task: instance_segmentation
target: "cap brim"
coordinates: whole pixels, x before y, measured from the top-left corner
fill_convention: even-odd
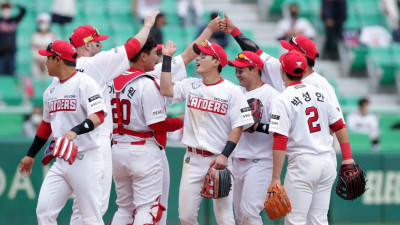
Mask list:
[[[196,43],[193,46],[193,48],[194,52],[198,55],[202,52],[208,55],[210,55],[216,57],[210,48],[210,50],[209,50],[206,48]]]
[[[228,60],[228,65],[230,66],[242,68],[242,67],[246,67],[251,66],[250,63],[246,62],[242,62],[235,60],[230,60],[229,62]]]
[[[92,41],[103,41],[107,39],[108,39],[109,35],[99,35],[95,37]]]
[[[290,42],[285,40],[281,40],[280,42],[282,47],[290,51],[291,50],[295,50],[295,49],[291,43],[290,45]]]
[[[45,49],[40,49],[39,48],[38,53],[43,56],[48,56],[55,55],[53,52],[49,51],[48,51]]]

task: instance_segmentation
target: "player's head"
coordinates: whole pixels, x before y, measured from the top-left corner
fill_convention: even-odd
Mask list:
[[[261,71],[263,67],[263,62],[260,57],[256,54],[250,51],[244,51],[240,53],[239,53],[236,58],[235,60],[230,60],[228,63],[229,66],[233,66],[236,67],[236,75],[239,81],[239,84],[244,87],[248,87],[250,86],[255,82],[260,82],[261,80]]]
[[[212,71],[218,71],[219,74],[222,70],[222,69],[228,62],[227,56],[224,50],[221,46],[216,43],[212,43],[207,40],[205,40],[200,44],[194,43],[193,48],[194,52],[198,55],[196,58],[196,73],[200,74],[201,75],[206,74]]]
[[[6,19],[10,18],[12,13],[11,4],[8,2],[4,2],[2,3],[1,4],[1,11],[2,15],[1,13],[2,18]]]
[[[318,50],[314,42],[309,38],[303,35],[298,35],[295,37],[293,36],[289,41],[283,40],[281,40],[281,46],[290,51],[291,50],[295,50],[305,55],[307,59],[307,63],[311,68],[315,66],[315,61],[319,56]]]
[[[290,17],[291,16],[293,18],[297,18],[299,13],[299,7],[297,3],[296,2],[292,2],[289,6]]]
[[[42,49],[38,50],[38,53],[43,56],[47,56],[47,60],[46,65],[48,69],[49,76],[56,76],[60,75],[60,71],[64,70],[67,67],[72,67],[73,70],[76,66],[76,62],[77,54],[75,48],[70,44],[67,41],[57,40],[48,45],[46,49]]]
[[[359,109],[361,113],[361,114],[365,115],[368,111],[368,109],[370,104],[369,100],[366,98],[361,98],[359,101]]]
[[[107,39],[109,35],[102,35],[100,34],[98,29],[90,25],[86,25],[84,26],[80,26],[76,29],[74,30],[69,39],[70,43],[77,49],[79,55],[89,56],[90,57],[95,55],[101,51],[101,47],[102,47],[101,41],[103,41]]]
[[[306,71],[307,63],[306,59],[303,54],[297,51],[293,50],[286,53],[282,54],[279,60],[281,64],[281,72],[282,78],[286,84],[290,83],[294,81],[298,81],[302,79],[302,77]]]
[[[154,70],[154,67],[157,62],[158,58],[157,53],[157,44],[155,39],[150,35],[149,35],[147,40],[143,47],[141,49],[134,57],[130,59],[131,64],[135,65],[133,66],[139,68],[144,69],[145,72],[152,71]]]

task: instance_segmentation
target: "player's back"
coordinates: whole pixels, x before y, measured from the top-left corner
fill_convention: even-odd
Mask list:
[[[120,115],[121,123],[124,129],[126,129],[138,132],[152,132],[152,129],[148,125],[159,122],[164,121],[166,117],[164,100],[153,80],[146,76],[142,76],[128,82],[118,94],[119,104],[119,111],[117,108],[118,101],[114,87],[111,94],[111,103],[113,118],[113,126],[114,130],[118,129],[118,119],[117,115]],[[129,135],[121,135],[114,133],[113,140],[123,142],[129,142],[142,140],[142,138]],[[114,79],[114,86],[116,81]]]
[[[289,86],[274,100],[271,118],[270,130],[289,137],[288,138],[287,154],[289,158],[299,154],[318,154],[333,150],[332,145],[333,138],[330,135],[329,125],[335,122],[341,118],[339,113],[334,106],[324,90],[300,82],[296,82]]]

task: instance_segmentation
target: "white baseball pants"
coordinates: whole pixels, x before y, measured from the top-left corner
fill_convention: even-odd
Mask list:
[[[264,203],[267,195],[267,191],[272,179],[272,168],[271,159],[250,159],[240,160],[234,157],[233,164],[234,186],[233,199],[236,221],[239,225],[262,225],[263,223],[260,213],[264,208]]]
[[[113,145],[112,150],[112,159],[113,175],[117,196],[117,201],[118,209],[113,218],[112,225],[124,225],[132,223],[132,211],[136,210],[134,225],[153,224],[153,218],[150,213],[155,201],[162,193],[163,177],[162,154],[158,146],[154,141],[147,139],[145,145],[132,145],[129,143],[118,143]]]
[[[170,180],[170,176],[169,165],[167,157],[166,152],[164,149],[162,152],[161,150],[162,155],[163,175],[163,182],[162,189],[161,204],[167,209],[162,213],[162,217],[161,220],[156,224],[161,225],[166,225],[167,218],[168,204],[169,192]]]
[[[202,155],[186,151],[184,159],[179,194],[179,217],[182,225],[199,225],[197,220],[199,207],[203,198],[200,194],[201,189],[210,164],[216,156],[203,157]],[[232,189],[228,197],[217,199],[213,199],[214,213],[218,225],[233,225],[235,224],[232,206]],[[228,168],[231,169],[231,164],[228,160]],[[188,156],[190,160],[187,160]]]
[[[71,195],[74,194],[76,198],[78,207],[82,217],[82,223],[86,225],[95,225],[104,224],[101,213],[102,181],[104,170],[104,162],[102,153],[99,149],[82,152],[78,154],[77,158],[74,164],[70,165],[62,159],[57,158],[56,162],[52,165],[44,180],[39,194],[38,203],[36,211],[39,225],[57,225],[56,219],[59,213]]]
[[[288,165],[284,183],[284,186],[292,206],[292,210],[285,218],[285,224],[292,225],[328,225],[327,215],[329,208],[330,199],[332,187],[336,177],[336,169],[337,163],[334,151],[331,152],[317,155],[307,154],[300,155],[288,160]]]
[[[102,203],[100,211],[102,216],[107,212],[111,190],[112,180],[112,164],[111,145],[110,134],[101,134],[101,141],[100,150],[103,154],[104,166],[103,182],[102,193],[101,203]],[[70,222],[70,225],[83,225],[82,218],[80,214],[78,205],[74,195],[74,199],[72,209],[73,211]]]

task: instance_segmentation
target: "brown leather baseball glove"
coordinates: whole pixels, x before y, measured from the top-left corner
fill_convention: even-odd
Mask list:
[[[274,184],[276,185],[271,185],[268,190],[268,196],[272,195],[272,197],[266,199],[265,204],[264,202],[265,209],[270,219],[279,219],[287,215],[291,210],[291,204],[283,186],[279,184]]]
[[[216,199],[221,198],[228,196],[232,186],[231,173],[226,167],[224,170],[217,170],[211,167],[210,167],[204,179],[204,183],[202,189],[200,193],[202,197],[208,198],[212,198]]]

